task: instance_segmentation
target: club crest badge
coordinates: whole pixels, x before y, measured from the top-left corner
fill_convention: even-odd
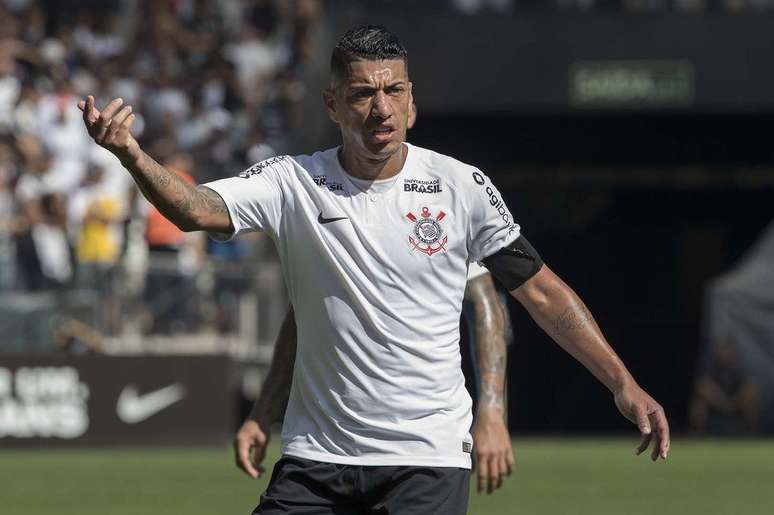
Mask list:
[[[405,215],[408,220],[414,223],[412,234],[407,237],[412,251],[419,251],[429,256],[432,256],[441,251],[446,251],[446,245],[448,241],[448,235],[445,235],[440,222],[447,216],[443,211],[439,211],[434,217],[427,207],[423,207],[419,217],[410,212]]]

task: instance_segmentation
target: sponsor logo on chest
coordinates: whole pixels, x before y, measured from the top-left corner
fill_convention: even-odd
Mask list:
[[[403,188],[404,192],[422,193],[431,194],[437,194],[443,191],[440,183],[440,179],[425,180],[406,178],[404,181]]]
[[[343,186],[341,183],[337,182],[328,181],[327,177],[323,175],[318,176],[313,176],[313,180],[316,185],[322,187],[326,188],[330,191],[343,191]]]

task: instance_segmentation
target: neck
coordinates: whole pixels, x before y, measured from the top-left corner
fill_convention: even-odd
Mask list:
[[[339,153],[339,159],[344,170],[352,176],[357,178],[369,180],[376,180],[387,179],[394,176],[400,172],[405,162],[407,156],[408,148],[405,144],[402,144],[399,150],[384,159],[370,159],[355,155],[347,150],[347,146],[343,145]]]

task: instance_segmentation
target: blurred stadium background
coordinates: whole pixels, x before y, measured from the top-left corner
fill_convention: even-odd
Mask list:
[[[774,118],[774,0],[428,0],[422,1],[330,0],[0,0],[0,512],[6,514],[69,513],[248,513],[263,487],[243,478],[233,466],[227,443],[261,385],[287,304],[272,243],[260,235],[225,244],[177,231],[143,200],[117,161],[90,143],[75,102],[86,93],[96,93],[98,106],[120,95],[141,115],[137,136],[152,156],[196,182],[234,175],[248,165],[277,153],[303,153],[337,144],[337,134],[321,108],[319,91],[327,81],[329,51],[339,35],[354,23],[380,23],[392,28],[406,43],[420,120],[408,139],[483,168],[493,178],[540,254],[585,298],[609,338],[641,383],[665,406],[676,435],[670,462],[654,466],[632,457],[637,437],[614,409],[607,392],[549,340],[514,302],[510,305],[516,340],[509,355],[509,418],[519,469],[501,493],[471,499],[471,513],[763,514],[774,510],[774,493],[764,485],[774,477],[774,146],[771,141]],[[164,390],[153,415],[132,402],[137,395]]]

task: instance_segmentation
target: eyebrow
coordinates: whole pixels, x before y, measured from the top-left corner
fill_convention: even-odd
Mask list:
[[[348,84],[348,88],[354,90],[376,90],[377,88],[372,85],[368,83],[364,83],[360,83]],[[401,79],[386,85],[385,88],[386,89],[392,88],[401,85],[405,85],[405,81]]]

